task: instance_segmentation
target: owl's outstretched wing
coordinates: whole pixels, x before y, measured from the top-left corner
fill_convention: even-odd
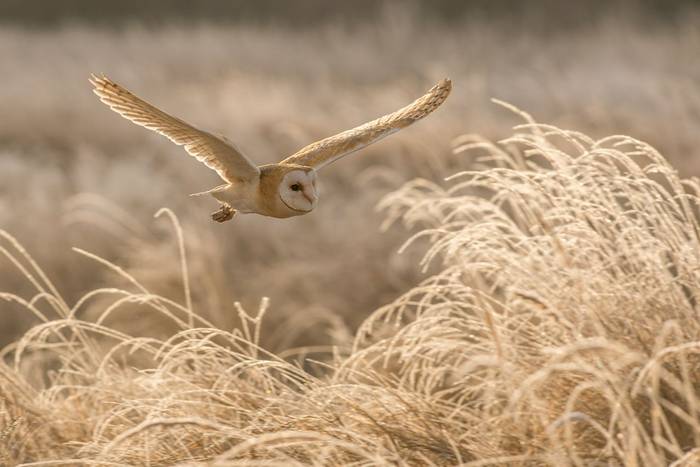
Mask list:
[[[124,88],[105,77],[98,77],[93,75],[90,80],[94,87],[94,93],[99,96],[100,100],[120,115],[136,124],[152,130],[168,138],[177,145],[184,146],[185,150],[208,167],[216,171],[222,179],[229,183],[254,179],[259,176],[259,169],[228,141],[196,128],[183,121],[164,112],[136,96]]]
[[[295,164],[307,166],[318,169],[337,160],[342,157],[372,144],[383,138],[404,128],[428,115],[440,106],[449,95],[452,86],[450,79],[443,79],[425,94],[407,106],[387,115],[357,127],[308,145],[280,163],[287,164]]]

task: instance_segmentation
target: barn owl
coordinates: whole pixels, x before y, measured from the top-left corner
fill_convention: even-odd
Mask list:
[[[197,128],[178,118],[172,116],[141,99],[108,78],[92,75],[90,81],[94,87],[93,92],[111,109],[132,122],[163,135],[210,168],[217,172],[225,183],[201,194],[211,194],[220,204],[220,209],[212,214],[212,220],[219,222],[230,220],[236,212],[253,213],[278,218],[284,218],[307,214],[314,209],[318,201],[317,170],[347,155],[363,148],[427,116],[443,103],[451,91],[451,81],[447,79],[442,80],[424,95],[405,107],[357,127],[310,144],[278,163],[256,166],[227,139]]]

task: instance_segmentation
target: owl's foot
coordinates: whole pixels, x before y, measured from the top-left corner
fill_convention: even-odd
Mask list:
[[[233,218],[236,212],[235,210],[228,205],[222,205],[220,209],[212,214],[211,216],[214,221],[221,223],[229,220]]]

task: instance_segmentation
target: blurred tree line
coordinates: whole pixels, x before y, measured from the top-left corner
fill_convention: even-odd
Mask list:
[[[502,20],[528,24],[553,29],[569,28],[608,15],[633,16],[640,21],[659,22],[672,22],[691,8],[700,7],[700,0],[586,0],[582,1],[554,0],[355,0],[341,1],[323,0],[96,0],[0,0],[0,22],[28,26],[55,26],[70,22],[93,23],[104,26],[134,22],[154,25],[160,23],[193,22],[253,23],[294,27],[312,26],[327,22],[360,23],[373,20],[394,8],[408,8],[427,21],[451,23],[460,21],[469,15],[485,21]]]

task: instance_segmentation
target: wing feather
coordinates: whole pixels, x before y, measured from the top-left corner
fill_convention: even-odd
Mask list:
[[[248,159],[229,141],[198,129],[182,120],[170,115],[136,96],[126,89],[106,77],[98,77],[93,75],[90,80],[94,87],[93,91],[100,99],[104,103],[120,115],[136,124],[154,131],[165,136],[177,145],[182,146],[191,155],[211,169],[215,170],[224,181],[231,183],[237,181],[254,179],[259,176],[259,169]]]
[[[451,90],[451,80],[443,79],[424,95],[405,107],[357,127],[313,143],[303,148],[291,156],[282,161],[283,164],[295,164],[308,166],[318,169],[335,161],[346,155],[368,146],[387,136],[400,130],[425,117],[439,107],[449,95]]]

